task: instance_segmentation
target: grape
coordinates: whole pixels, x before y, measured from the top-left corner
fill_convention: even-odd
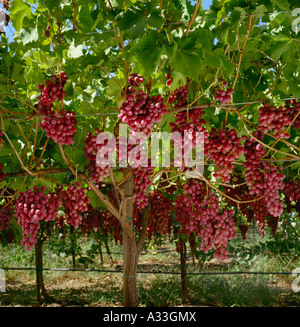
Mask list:
[[[241,233],[243,240],[246,240],[246,234],[249,228],[249,225],[245,225],[239,224],[238,227]]]
[[[135,168],[132,169],[133,179],[134,189],[135,193],[135,197],[134,201],[135,205],[141,209],[143,209],[148,203],[149,197],[148,199],[147,190],[148,188],[151,184],[151,177],[155,168],[150,166],[149,167],[145,167]]]
[[[264,133],[268,133],[269,131],[273,130],[274,137],[275,139],[282,138],[286,139],[290,137],[290,135],[284,131],[288,126],[292,124],[292,119],[289,114],[289,110],[285,109],[282,105],[278,108],[271,106],[266,102],[262,107],[259,108],[259,122],[258,129]]]
[[[267,211],[274,217],[278,217],[282,214],[283,210],[283,204],[280,199],[280,196],[278,190],[283,190],[284,186],[283,180],[286,176],[277,171],[275,167],[266,162],[263,163],[263,168],[265,172],[264,175],[264,180],[265,184],[264,185],[265,203]],[[279,166],[277,169],[281,172],[283,168]]]
[[[88,132],[86,137],[84,150],[86,158],[89,160],[89,164],[90,172],[92,180],[98,183],[102,182],[104,179],[110,175],[110,169],[109,165],[103,167],[97,164],[97,153],[99,152],[100,156],[107,159],[108,157],[108,153],[102,153],[102,151],[106,151],[105,150],[104,146],[108,144],[108,141],[105,141],[103,144],[97,143],[97,138],[99,134],[104,131],[99,131],[99,129],[95,129],[94,134],[94,136],[92,133]],[[115,150],[112,146],[111,151]]]
[[[10,223],[12,216],[12,209],[8,204],[7,206],[3,205],[0,210],[0,232],[2,232],[4,230],[8,230],[9,228]]]
[[[244,153],[246,161],[243,165],[246,169],[245,176],[247,183],[251,188],[249,192],[251,194],[255,194],[259,196],[263,194],[264,190],[264,184],[263,179],[264,175],[262,170],[262,166],[261,159],[266,153],[262,144],[261,144],[251,137],[247,138],[246,136],[242,136],[245,141],[244,146]],[[263,133],[259,131],[255,131],[252,136],[261,141],[263,140]]]
[[[179,153],[181,152],[187,157],[196,146],[196,137],[197,133],[203,133],[203,145],[208,144],[208,133],[205,127],[206,121],[201,118],[204,108],[197,108],[190,111],[182,111],[175,114],[175,123],[171,122],[170,125],[172,129],[172,133],[176,133],[176,132],[181,134],[181,138],[174,139],[174,148],[180,150]],[[174,164],[179,167],[183,170],[182,156],[178,155],[174,159]],[[184,139],[184,135],[188,135],[189,139],[193,141],[187,143],[189,144],[185,144]],[[204,156],[207,150],[204,145]],[[182,152],[184,148],[184,153]]]
[[[285,185],[283,191],[283,193],[285,197],[285,202],[287,206],[287,212],[291,212],[292,206],[293,208],[292,203],[293,203],[295,208],[298,213],[299,217],[300,215],[300,182],[298,181],[288,180],[284,183]]]
[[[278,191],[284,188],[283,180],[285,176],[279,172],[284,168],[278,166],[277,169],[266,162],[262,162],[261,157],[266,154],[262,145],[252,138],[245,138],[244,154],[245,154],[246,161],[243,165],[247,170],[245,174],[247,185],[251,187],[249,194],[257,195],[259,197],[264,196],[264,201],[267,211],[271,216],[278,217],[283,213],[283,205],[280,199],[279,193]],[[254,135],[257,139],[262,140],[264,135],[260,132],[255,131]]]
[[[120,108],[121,112],[118,117],[122,122],[127,124],[133,132],[142,132],[147,134],[151,133],[154,123],[159,122],[164,114],[167,114],[166,106],[163,104],[164,100],[161,95],[155,95],[151,97],[149,96],[140,89],[139,91],[134,90],[130,91],[126,96],[126,100]]]
[[[52,110],[53,104],[56,100],[62,101],[66,93],[62,90],[68,78],[64,72],[63,71],[59,77],[55,74],[51,76],[52,81],[48,79],[47,79],[45,83],[47,85],[41,84],[38,85],[38,88],[41,93],[39,97],[38,98],[39,102],[38,103],[38,108],[40,113],[46,115]]]
[[[148,237],[150,241],[154,231],[159,234],[164,235],[171,232],[171,223],[172,219],[171,214],[172,201],[160,191],[155,191],[150,194],[151,207],[151,211],[149,216],[148,229]]]
[[[183,86],[178,89],[174,90],[170,96],[169,101],[170,104],[172,104],[176,107],[181,107],[187,104],[187,100],[189,95],[189,91],[187,86]],[[167,82],[170,81],[169,79]]]
[[[271,229],[273,236],[276,236],[277,234],[277,230],[279,219],[278,217],[270,217],[267,222]]]
[[[3,181],[6,175],[6,174],[2,172],[3,166],[2,162],[1,164],[0,162],[0,182]]]
[[[144,80],[143,76],[140,75],[136,73],[133,73],[129,75],[128,80],[128,85],[134,87],[140,87],[141,85],[144,81]],[[129,90],[129,91],[134,89],[132,88],[130,89]]]
[[[69,111],[53,109],[54,105],[53,105],[56,100],[63,101],[65,94],[66,94],[63,88],[68,78],[63,71],[60,76],[55,75],[57,74],[52,75],[52,80],[47,79],[45,83],[47,85],[41,84],[37,85],[41,93],[38,98],[39,100],[38,104],[39,112],[45,116],[39,126],[44,129],[48,138],[52,138],[55,143],[57,143],[69,145],[74,143],[74,137],[76,130],[75,123],[76,125],[77,121],[73,112]]]
[[[184,190],[184,195],[179,195],[175,202],[174,210],[177,220],[181,223],[181,228],[180,232],[188,236],[193,233],[201,238],[200,250],[204,251],[206,253],[213,249],[215,250],[215,258],[223,260],[227,258],[227,245],[229,239],[236,237],[236,233],[234,219],[234,210],[221,210],[217,196],[210,190],[207,195],[206,187],[204,183],[190,179],[186,184]]]
[[[70,111],[66,111],[62,110],[56,114],[53,110],[48,112],[47,116],[45,116],[40,124],[40,127],[45,130],[47,138],[51,137],[55,143],[65,144],[67,145],[74,144],[74,136],[76,132],[76,128],[75,125],[77,121],[74,116],[74,113]]]
[[[296,99],[291,99],[293,100],[286,100],[286,102],[285,107],[286,111],[290,117],[290,119],[293,123],[293,128],[296,129],[300,128],[300,117],[299,113],[300,109],[300,101],[297,102]]]
[[[18,219],[18,222],[22,229],[23,233],[22,245],[24,245],[28,251],[34,246],[37,241],[36,236],[40,227],[40,222],[44,220],[45,221],[51,221],[55,219],[57,214],[60,203],[60,199],[57,195],[51,194],[51,193],[47,195],[43,192],[46,191],[46,186],[40,189],[37,185],[32,189],[34,190],[30,189],[25,192],[20,192],[16,200],[15,209],[15,215]]]
[[[71,184],[66,191],[62,191],[62,197],[65,210],[67,217],[67,223],[71,224],[76,230],[81,223],[83,218],[81,214],[88,210],[88,205],[90,201],[89,197],[86,194],[86,189],[81,187],[81,182],[77,181],[75,184]]]
[[[235,160],[244,152],[243,147],[241,143],[241,138],[237,136],[237,133],[235,129],[230,130],[227,128],[216,131],[216,129],[212,127],[209,137],[208,149],[207,150],[209,159],[215,162],[218,170],[214,174],[215,179],[222,179],[226,183],[228,183],[230,179],[230,175],[233,171],[234,165]]]
[[[166,73],[165,75],[167,79],[166,84],[167,88],[168,86],[169,88],[172,83],[173,82],[173,78],[171,78],[169,73]]]
[[[223,106],[232,101],[232,94],[234,93],[234,89],[230,88],[226,90],[225,91],[224,87],[227,88],[228,84],[227,82],[223,82],[221,87],[220,89],[216,89],[216,93],[215,98],[216,101],[220,101]]]

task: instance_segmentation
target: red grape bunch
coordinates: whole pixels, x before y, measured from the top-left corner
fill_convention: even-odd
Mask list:
[[[293,100],[286,100],[285,108],[290,117],[290,119],[293,123],[293,128],[296,129],[300,128],[300,113],[299,115],[300,107],[300,101],[297,102],[296,99],[291,99]]]
[[[82,214],[88,210],[88,205],[90,201],[89,197],[86,194],[86,189],[81,187],[81,182],[77,181],[75,184],[71,184],[68,189],[62,192],[62,198],[65,210],[67,217],[67,223],[71,224],[76,230],[81,223],[83,219]]]
[[[57,143],[69,145],[74,143],[74,136],[76,132],[76,126],[77,121],[73,112],[62,110],[64,109],[57,110],[53,108],[55,100],[63,101],[65,94],[66,94],[63,88],[68,78],[63,71],[60,76],[52,75],[52,81],[48,79],[45,83],[47,85],[41,84],[38,87],[41,92],[38,105],[39,112],[45,115],[42,121],[39,126],[45,131],[48,138],[52,138],[55,143]]]
[[[2,162],[1,164],[0,162],[0,182],[3,181],[6,175],[3,171],[2,173],[3,166]]]
[[[224,81],[223,81],[220,89],[216,89],[216,93],[215,98],[216,101],[220,101],[222,105],[223,106],[224,106],[232,101],[232,94],[234,93],[234,89],[231,88],[227,89],[223,89],[228,87],[228,82]]]
[[[200,250],[204,251],[206,253],[213,249],[215,250],[215,258],[223,259],[227,259],[227,245],[229,239],[236,237],[236,233],[234,219],[234,210],[220,210],[219,200],[215,193],[211,191],[207,194],[205,183],[194,180],[189,180],[185,186],[185,191],[184,195],[179,195],[175,202],[174,211],[177,219],[180,223],[182,227],[181,232],[188,236],[192,233],[194,233],[201,238]]]
[[[169,103],[174,105],[174,107],[181,107],[187,104],[187,100],[189,95],[189,91],[187,86],[183,86],[178,89],[174,90],[170,96],[169,101]]]
[[[280,199],[279,190],[282,190],[284,188],[284,184],[283,180],[286,176],[279,172],[278,173],[274,166],[270,166],[270,164],[266,162],[263,163],[264,171],[264,183],[265,205],[268,212],[274,217],[278,217],[282,214],[283,210],[283,204]],[[281,172],[283,168],[279,166],[277,169]]]
[[[262,164],[261,159],[266,153],[262,144],[256,141],[254,138],[250,137],[242,136],[245,141],[244,146],[244,153],[246,161],[243,165],[246,169],[245,176],[247,184],[250,187],[249,194],[261,196],[264,191],[264,174],[262,170]],[[259,131],[254,131],[253,135],[257,140],[262,141],[264,137],[263,133]]]
[[[23,233],[22,245],[24,245],[28,251],[34,246],[37,241],[36,237],[39,229],[41,221],[51,221],[55,219],[57,214],[60,203],[59,197],[52,195],[47,195],[43,192],[46,191],[46,187],[42,187],[41,190],[37,185],[32,189],[34,190],[30,189],[25,192],[20,192],[16,200],[15,211],[15,215],[18,219],[18,222],[22,229]]]
[[[149,199],[147,193],[148,188],[151,184],[151,177],[153,173],[154,169],[154,167],[148,166],[150,167],[146,167],[134,168],[132,169],[134,188],[135,193],[135,197],[134,201],[135,205],[141,209],[143,209],[148,203]]]
[[[8,230],[9,228],[9,227],[13,212],[12,213],[12,209],[9,204],[5,206],[5,204],[1,206],[0,211],[0,232],[2,232],[4,230]]]
[[[38,104],[39,112],[42,114],[46,115],[52,110],[53,104],[56,100],[61,101],[62,101],[66,93],[62,90],[68,78],[64,72],[62,72],[60,76],[55,75],[57,74],[52,75],[52,80],[48,79],[47,79],[45,83],[46,85],[42,84],[38,84],[38,88],[41,93],[39,97],[38,96],[39,101]]]
[[[120,109],[121,112],[118,117],[122,122],[128,124],[132,132],[142,132],[148,134],[150,134],[153,127],[154,123],[159,122],[162,116],[167,113],[166,106],[163,104],[164,100],[160,95],[155,95],[151,97],[146,93],[142,90],[142,84],[144,81],[144,77],[136,73],[132,73],[128,78],[128,85],[126,97],[126,101],[122,105]]]
[[[259,124],[258,129],[264,133],[268,133],[268,132],[273,130],[274,137],[275,139],[282,138],[287,139],[291,136],[285,132],[286,128],[292,124],[292,118],[289,114],[289,110],[281,106],[278,108],[269,105],[269,103],[265,103],[262,107],[259,108]]]
[[[154,231],[158,234],[165,235],[171,231],[171,226],[172,218],[171,213],[172,201],[160,191],[155,191],[150,194],[151,204],[151,210],[149,218],[148,229],[148,236],[149,240],[151,239]]]
[[[172,133],[180,133],[181,137],[175,138],[174,136],[174,148],[178,149],[179,153],[175,156],[174,160],[174,164],[182,169],[183,169],[183,165],[182,158],[184,154],[186,157],[196,148],[197,144],[197,133],[203,133],[200,138],[203,140],[204,152],[204,156],[206,153],[206,149],[205,144],[208,144],[208,133],[205,127],[206,121],[201,118],[204,108],[198,108],[188,111],[182,111],[175,114],[175,123],[171,122],[170,125],[172,129]],[[185,135],[191,142],[185,143]]]
[[[108,139],[104,140],[104,137],[102,140],[100,133],[104,132],[96,128],[93,135],[91,132],[88,132],[86,137],[84,151],[85,151],[85,155],[89,162],[89,165],[91,177],[94,182],[99,183],[103,181],[107,177],[110,175],[110,165],[108,164],[104,168],[102,164],[100,165],[97,159],[97,156],[101,158],[108,159],[108,155],[115,150],[113,142],[109,142]]]
[[[287,211],[290,212],[291,212],[292,206],[293,208],[292,204],[294,201],[294,206],[300,217],[300,182],[298,181],[288,180],[286,181],[285,182],[285,186],[283,190],[283,194],[285,195],[285,202],[287,206]]]
[[[161,95],[154,95],[151,97],[144,93],[142,89],[137,90],[133,89],[126,96],[126,100],[120,108],[121,112],[118,117],[122,122],[127,124],[133,132],[142,132],[147,134],[151,133],[154,123],[159,122],[163,115],[167,113],[166,106],[163,104],[165,100]]]
[[[139,88],[144,81],[144,77],[136,73],[133,73],[129,75],[128,80],[128,85],[132,87],[133,87],[128,89],[129,92],[134,90],[134,88],[135,87]]]
[[[167,78],[166,85],[168,87],[170,87],[173,81],[173,77],[172,79],[169,73],[166,73],[165,76]]]
[[[250,187],[249,194],[258,196],[259,197],[264,196],[264,201],[267,212],[272,216],[279,217],[283,210],[283,205],[280,199],[279,190],[283,190],[284,186],[283,180],[285,176],[277,171],[275,167],[266,162],[262,162],[261,158],[265,155],[265,151],[262,145],[254,139],[245,137],[244,151],[246,162],[243,164],[246,169],[245,176],[248,186]],[[261,140],[263,139],[263,133],[256,131],[253,134],[256,139]],[[278,166],[277,169],[281,171],[282,167]]]
[[[214,174],[215,179],[222,179],[226,183],[228,183],[230,179],[230,175],[233,170],[235,161],[243,152],[243,147],[241,143],[241,138],[237,136],[237,133],[235,129],[228,130],[228,128],[216,130],[215,128],[212,128],[209,137],[208,149],[207,150],[209,159],[215,162],[218,170]]]
[[[70,111],[66,111],[62,110],[56,113],[51,110],[43,119],[39,126],[44,129],[47,134],[45,135],[49,138],[51,137],[54,142],[57,143],[69,145],[74,143],[74,136],[77,130],[75,126],[77,122],[74,116],[74,113]]]
[[[215,250],[214,257],[217,259],[223,260],[227,259],[228,251],[227,249],[228,241],[233,238],[236,238],[236,231],[234,221],[234,210],[224,210],[221,214],[216,216],[214,224],[214,244]]]

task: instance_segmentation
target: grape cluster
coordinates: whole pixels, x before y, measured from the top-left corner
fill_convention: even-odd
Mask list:
[[[167,113],[166,106],[163,104],[165,100],[161,95],[155,95],[151,97],[144,93],[142,89],[137,90],[133,89],[128,92],[126,96],[126,100],[120,108],[121,112],[118,117],[122,122],[127,124],[133,132],[142,132],[147,134],[151,133],[154,123],[160,121],[162,116]]]
[[[61,111],[56,113],[51,110],[43,119],[41,123],[40,122],[40,126],[47,134],[45,135],[49,138],[51,137],[55,143],[57,143],[69,145],[74,143],[74,136],[77,130],[75,126],[77,122],[75,118],[74,113],[70,111],[61,110]]]
[[[160,191],[155,191],[150,194],[151,206],[151,212],[149,217],[148,230],[148,236],[149,240],[152,238],[153,232],[163,235],[165,235],[171,231],[171,224],[172,220],[171,213],[172,201]]]
[[[168,86],[169,88],[172,83],[173,81],[173,77],[172,79],[169,73],[166,73],[165,76],[167,79],[166,84],[167,88]]]
[[[268,224],[271,229],[273,236],[276,236],[277,234],[277,230],[279,219],[278,217],[269,217],[267,221]]]
[[[282,105],[278,108],[269,105],[269,103],[265,103],[262,107],[259,108],[259,122],[258,129],[264,133],[268,133],[269,131],[273,130],[274,137],[275,139],[282,138],[287,139],[291,136],[284,131],[288,126],[292,124],[292,118],[289,114],[289,110],[286,110]]]
[[[66,93],[62,90],[68,78],[64,72],[62,72],[60,76],[55,75],[57,74],[52,75],[52,80],[48,79],[47,79],[45,83],[47,85],[41,84],[38,85],[38,88],[41,93],[38,98],[39,102],[38,103],[39,112],[44,115],[48,115],[48,113],[52,110],[53,106],[53,103],[57,100],[62,101]]]
[[[179,195],[175,202],[174,211],[177,219],[180,223],[182,227],[181,232],[188,236],[193,233],[201,238],[200,250],[204,251],[206,253],[213,249],[215,250],[214,257],[222,260],[227,258],[227,244],[229,239],[236,237],[236,232],[234,218],[234,210],[221,210],[218,198],[211,190],[207,194],[205,185],[201,182],[190,179],[185,186],[184,195]]]
[[[12,211],[12,207],[11,209],[10,205],[2,205],[0,209],[0,232],[2,232],[4,230],[8,230],[9,228],[9,227],[13,212]]]
[[[46,85],[40,83],[38,87],[41,93],[38,98],[39,100],[38,104],[39,112],[45,116],[39,126],[45,131],[48,138],[52,138],[55,143],[57,143],[69,145],[74,143],[74,136],[76,132],[76,126],[77,121],[73,112],[69,111],[62,110],[54,110],[54,102],[57,100],[62,102],[66,93],[63,88],[68,78],[63,71],[60,76],[55,75],[57,74],[52,75],[52,80],[47,79],[45,83]]]
[[[254,194],[259,196],[263,194],[264,190],[264,181],[263,183],[264,174],[262,170],[262,164],[261,159],[266,153],[262,144],[261,144],[251,137],[247,138],[246,136],[242,136],[245,141],[244,146],[244,153],[246,161],[243,165],[246,169],[245,176],[247,184],[250,187],[249,194]],[[259,131],[255,131],[252,135],[261,142],[263,139],[263,133]]]
[[[5,230],[1,233],[0,234],[0,242],[4,242],[2,243],[7,244],[11,243],[15,240],[15,236],[12,228],[7,228],[9,229]]]
[[[6,175],[3,171],[2,173],[3,166],[2,162],[1,164],[0,162],[0,182],[3,181]]]
[[[280,199],[280,196],[278,191],[284,189],[284,184],[283,180],[286,176],[277,171],[275,167],[266,162],[263,163],[264,171],[264,183],[265,205],[268,212],[274,217],[278,217],[282,214],[283,210],[283,204]],[[276,168],[281,172],[283,168],[280,166]]]
[[[234,89],[231,88],[227,89],[223,89],[228,87],[228,82],[226,81],[222,81],[221,80],[222,84],[220,89],[216,89],[216,93],[215,98],[216,101],[220,101],[223,106],[232,101],[232,94],[234,93]]]
[[[174,164],[182,169],[183,169],[183,165],[182,156],[185,155],[186,159],[197,145],[197,133],[201,133],[201,140],[203,141],[204,151],[205,156],[207,148],[206,150],[205,144],[208,144],[208,133],[205,127],[206,121],[201,118],[204,108],[197,108],[190,111],[181,111],[175,114],[175,122],[171,122],[170,125],[172,129],[172,133],[178,133],[182,136],[174,139],[174,148],[178,149],[179,153],[174,158]],[[190,141],[185,143],[185,138]]]
[[[241,224],[239,224],[238,227],[244,241],[245,239],[246,241],[246,235],[249,228],[249,225]]]
[[[283,193],[285,197],[285,202],[287,207],[287,211],[290,212],[293,207],[295,208],[298,213],[299,217],[300,215],[300,183],[299,181],[287,180],[286,182],[285,180],[285,185],[283,191]]]
[[[105,215],[102,217],[104,218],[101,226],[104,235],[109,235],[107,234],[113,235],[114,240],[116,245],[117,243],[122,244],[123,242],[122,231],[122,227],[118,219],[113,215],[109,212],[105,212]],[[117,208],[118,204],[115,194],[111,191],[109,191],[107,195],[110,201],[111,201]]]
[[[148,166],[150,167],[146,167],[134,168],[132,170],[133,180],[135,193],[135,197],[134,201],[135,205],[141,209],[143,209],[148,203],[149,199],[147,194],[147,190],[148,188],[151,184],[151,177],[153,173],[154,169],[154,167]]]
[[[99,135],[100,133],[99,129],[95,129],[94,134],[88,131],[85,141],[85,145],[84,149],[86,158],[88,159],[89,163],[90,172],[92,180],[98,183],[102,182],[104,179],[110,175],[110,169],[109,165],[103,167],[103,165],[97,164],[97,156],[101,158],[108,159],[108,155],[110,151],[114,151],[115,150],[112,143],[109,143],[108,140],[103,140],[103,143]],[[106,148],[111,145],[110,150]],[[97,141],[98,138],[98,143]]]
[[[140,87],[144,80],[143,76],[140,75],[136,73],[133,73],[128,76],[128,83],[129,87],[128,91],[130,92],[134,90],[134,87]]]
[[[40,189],[37,185],[32,189],[34,190],[30,189],[25,192],[20,192],[18,197],[16,200],[15,211],[15,215],[18,219],[18,222],[22,229],[23,233],[22,245],[24,245],[28,251],[34,246],[37,241],[36,237],[39,229],[41,221],[51,221],[55,219],[57,214],[60,203],[60,201],[58,197],[51,194],[51,193],[47,195],[43,192],[46,191],[46,186]]]
[[[251,203],[245,201],[250,201],[254,199],[254,196],[249,194],[249,187],[245,183],[244,179],[237,177],[233,177],[232,182],[239,186],[231,187],[225,187],[225,191],[227,195],[232,199],[226,198],[226,202],[234,207],[234,209],[237,209],[236,213],[241,212],[246,218],[246,222],[242,220],[236,219],[238,223],[238,227],[241,233],[243,239],[246,239],[246,234],[248,230],[250,223],[254,217],[254,211],[248,206],[251,206]],[[235,202],[240,201],[242,202]]]
[[[81,227],[82,234],[84,235],[88,232],[95,231],[97,232],[101,227],[103,223],[107,216],[104,211],[100,211],[96,209],[94,209],[89,203],[87,212],[82,222]]]
[[[233,238],[236,238],[236,231],[234,221],[234,210],[224,210],[221,214],[216,216],[214,224],[214,245],[215,249],[214,257],[217,259],[223,260],[227,259],[228,251],[227,249],[228,241]]]
[[[176,107],[181,107],[187,104],[187,100],[189,95],[189,91],[187,86],[183,86],[173,91],[169,98],[169,103],[175,106]]]
[[[121,112],[118,117],[124,123],[128,124],[132,132],[142,132],[150,135],[152,129],[155,122],[159,122],[162,116],[167,113],[166,106],[163,104],[164,100],[161,95],[155,95],[151,97],[146,93],[145,93],[141,87],[144,80],[143,76],[136,73],[132,73],[128,78],[128,85],[126,97],[126,101],[122,104],[120,110]]]
[[[216,130],[215,128],[212,128],[209,137],[208,149],[207,150],[209,159],[215,162],[218,170],[214,174],[215,179],[222,179],[226,183],[228,183],[230,179],[230,175],[233,171],[234,165],[235,160],[243,153],[243,147],[241,143],[241,138],[237,136],[237,133],[235,129],[228,130],[228,128]]]
[[[181,228],[180,233],[182,233],[186,235],[187,236],[192,232],[194,231],[193,225],[193,221],[191,218],[191,214],[190,205],[191,205],[189,197],[181,194],[179,194],[175,201],[174,207],[174,211],[176,218],[177,221],[180,222]]]
[[[278,166],[277,169],[266,162],[262,162],[261,158],[265,153],[262,145],[251,137],[249,139],[245,138],[244,152],[246,160],[247,161],[243,164],[246,169],[245,176],[248,186],[250,186],[249,194],[259,196],[264,196],[264,201],[267,212],[272,216],[279,217],[282,213],[283,209],[283,205],[280,199],[279,190],[283,190],[284,186],[283,180],[285,176],[279,172],[284,168]],[[255,131],[253,136],[259,140],[263,140],[263,135],[261,132]]]
[[[86,189],[81,187],[81,182],[77,181],[75,184],[71,184],[68,189],[62,192],[62,198],[65,209],[67,216],[67,223],[71,224],[76,230],[81,223],[83,218],[81,214],[88,210],[88,205],[90,201],[89,197],[86,194]]]
[[[300,101],[297,102],[296,99],[291,99],[293,100],[286,100],[285,108],[290,117],[290,119],[293,123],[293,128],[296,129],[300,128],[300,113],[299,115],[300,107]]]
[[[264,198],[262,198],[258,200],[251,203],[251,207],[253,211],[254,215],[254,217],[258,226],[260,235],[263,239],[264,235],[264,231],[266,216],[267,214],[265,202]]]

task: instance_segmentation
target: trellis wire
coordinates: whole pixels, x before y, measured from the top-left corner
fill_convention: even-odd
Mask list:
[[[292,272],[271,272],[251,271],[247,271],[225,272],[179,272],[168,271],[137,271],[136,274],[154,274],[177,275],[239,275],[243,274],[256,275],[293,275]],[[16,267],[0,267],[0,269],[5,270],[10,270],[33,271],[49,271],[64,272],[68,271],[73,272],[91,272],[112,273],[123,273],[123,270],[95,269],[90,269],[68,268],[40,268],[20,267],[22,268]],[[127,277],[136,277],[134,276],[124,276]]]
[[[83,114],[75,114],[74,117],[87,117],[100,116],[119,115],[119,112],[112,112],[110,113],[103,113]],[[226,107],[242,105],[246,105],[263,103],[266,100],[259,100],[261,101],[245,102],[235,103],[222,105],[222,107]],[[198,106],[186,107],[178,108],[182,111],[187,110],[199,109],[201,106],[205,106],[209,104],[199,104]],[[4,119],[9,120],[13,120],[27,121],[33,118],[24,118],[8,117],[4,117]],[[277,102],[291,100],[299,100],[300,98],[298,97],[292,97],[294,98],[275,99],[271,101],[273,102]],[[221,106],[217,104],[213,105],[210,105],[204,108],[216,108]],[[39,118],[43,118],[45,116],[34,116],[34,118],[39,117]],[[165,115],[173,114],[176,112],[169,112]]]

